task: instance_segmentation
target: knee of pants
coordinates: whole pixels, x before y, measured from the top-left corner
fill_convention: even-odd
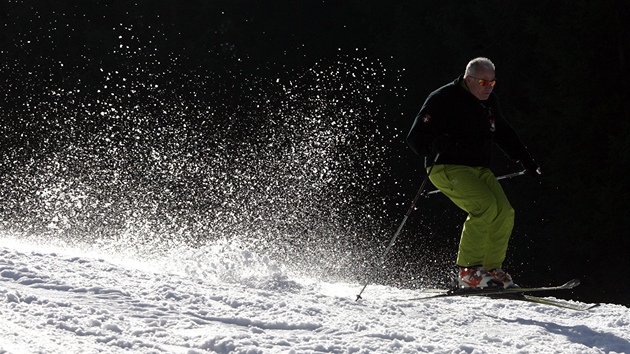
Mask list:
[[[502,208],[498,216],[499,217],[501,217],[505,219],[514,220],[515,216],[515,212],[513,208],[508,204],[507,206]]]
[[[515,211],[510,205],[506,206],[498,206],[498,209],[496,209],[496,212],[492,214],[488,214],[488,220],[491,222],[508,222],[513,223],[515,215]]]
[[[487,197],[487,198],[476,200],[475,204],[475,208],[469,211],[470,214],[476,217],[486,219],[489,221],[496,219],[500,212],[499,206],[495,197]]]
[[[478,208],[475,210],[469,213],[474,216],[482,219],[489,223],[491,223],[497,220],[514,220],[515,212],[509,203],[505,205],[498,204],[495,198],[490,198],[482,203],[478,203]]]

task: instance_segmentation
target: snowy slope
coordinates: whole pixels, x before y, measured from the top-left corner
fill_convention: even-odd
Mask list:
[[[354,301],[362,284],[326,283],[298,277],[263,256],[225,244],[194,250],[173,250],[173,256],[159,261],[107,256],[83,250],[28,244],[0,237],[0,353],[630,353],[630,309],[625,306],[606,304],[586,312],[571,311],[542,305],[480,298],[452,298],[418,302],[404,300],[422,295],[417,291],[370,285],[363,294],[364,301]]]

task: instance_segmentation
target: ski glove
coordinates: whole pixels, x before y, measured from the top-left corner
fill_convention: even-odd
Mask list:
[[[443,134],[434,139],[431,146],[431,149],[433,153],[437,153],[442,154],[450,148],[453,144],[453,140],[449,135],[445,134]]]
[[[531,177],[539,177],[542,173],[540,167],[532,158],[530,158],[520,161],[525,170],[525,174],[526,174]]]

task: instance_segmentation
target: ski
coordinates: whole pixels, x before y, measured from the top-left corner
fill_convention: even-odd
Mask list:
[[[557,286],[535,287],[531,287],[525,288],[521,287],[504,289],[504,288],[467,289],[463,288],[453,289],[434,295],[426,297],[422,297],[407,299],[411,301],[420,301],[438,298],[460,296],[488,296],[495,295],[495,296],[507,294],[521,294],[535,292],[552,291],[570,289],[574,288],[580,284],[580,279],[573,279],[563,284]]]
[[[552,306],[579,311],[586,311],[598,306],[600,304],[588,304],[576,303],[550,298],[545,298],[530,295],[526,293],[549,291],[555,291],[559,290],[572,289],[580,284],[579,279],[573,279],[561,285],[553,286],[520,288],[509,288],[463,289],[462,288],[447,290],[441,290],[433,289],[428,291],[433,293],[440,292],[440,293],[426,297],[421,297],[409,299],[406,301],[423,301],[437,298],[454,297],[459,296],[463,297],[472,296],[481,296],[496,299],[505,299],[535,303]]]
[[[580,279],[573,279],[563,284],[556,286],[534,287],[530,287],[500,288],[471,289],[461,288],[446,290],[438,294],[427,297],[422,297],[411,299],[409,300],[422,300],[442,297],[465,296],[484,296],[508,294],[521,294],[525,293],[571,289],[577,287],[580,283]]]
[[[528,302],[557,307],[568,309],[576,311],[587,311],[591,309],[599,306],[601,304],[591,304],[568,302],[568,301],[550,298],[546,298],[522,294],[504,294],[502,295],[489,295],[488,297],[495,299],[505,299]]]

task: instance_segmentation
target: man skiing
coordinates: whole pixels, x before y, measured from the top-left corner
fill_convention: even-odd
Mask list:
[[[466,66],[465,73],[452,82],[438,89],[430,94],[417,115],[407,138],[408,143],[415,153],[426,156],[432,162],[438,157],[428,179],[459,207],[468,213],[462,230],[457,259],[459,286],[464,288],[515,287],[514,281],[502,268],[514,222],[514,212],[501,186],[489,168],[491,147],[493,141],[511,158],[521,163],[529,176],[539,176],[541,171],[514,130],[507,122],[501,112],[497,96],[493,92],[496,81],[494,64],[487,58],[480,57],[472,60]]]

